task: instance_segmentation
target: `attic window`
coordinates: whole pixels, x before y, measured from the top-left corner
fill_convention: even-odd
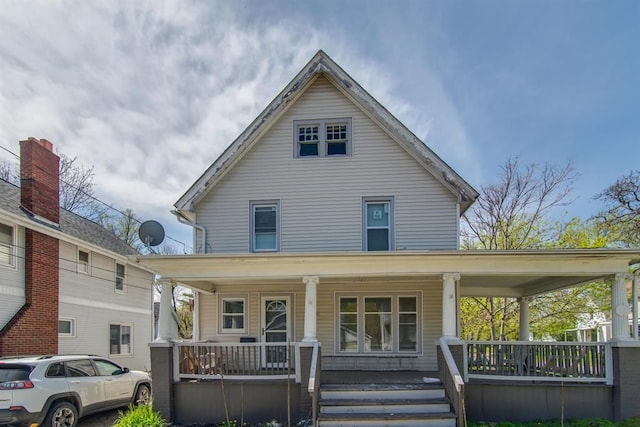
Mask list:
[[[340,119],[323,119],[311,121],[294,121],[294,156],[298,158],[305,157],[320,157],[351,156],[351,118],[342,118]]]

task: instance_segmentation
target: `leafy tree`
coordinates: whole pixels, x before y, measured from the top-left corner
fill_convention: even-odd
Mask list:
[[[507,159],[501,167],[501,174],[497,182],[481,188],[480,197],[463,217],[462,248],[469,249],[510,250],[552,248],[583,248],[604,247],[608,242],[606,233],[595,221],[585,221],[575,218],[565,223],[560,221],[551,221],[547,218],[552,209],[568,205],[575,174],[570,162],[561,167],[551,166],[523,165],[516,159]],[[534,297],[530,303],[530,327],[535,336],[550,335],[561,339],[563,330],[575,327],[579,320],[606,309],[609,302],[608,284],[595,283]],[[462,298],[461,305],[462,335],[466,339],[517,339],[519,326],[519,304],[515,298]]]
[[[635,247],[640,246],[640,170],[636,170],[616,180],[616,182],[597,195],[596,199],[602,201],[606,208],[593,218],[608,232],[610,241],[616,246],[629,247]]]

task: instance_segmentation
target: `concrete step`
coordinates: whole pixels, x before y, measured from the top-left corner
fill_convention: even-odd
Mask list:
[[[438,382],[416,384],[325,384],[321,386],[320,391],[318,425],[322,427],[371,426],[404,426],[408,427],[417,426],[454,427],[456,423],[455,415],[450,410],[449,400],[445,398],[444,387]]]
[[[331,400],[342,399],[356,399],[360,400],[365,399],[430,399],[445,398],[445,393],[443,387],[439,384],[338,384],[329,384],[321,386],[320,391],[320,399],[327,399]]]
[[[380,414],[391,413],[429,413],[448,412],[450,408],[448,399],[442,398],[437,399],[354,399],[356,400],[340,399],[332,400],[326,399],[321,401],[320,413],[376,413]]]
[[[390,414],[367,413],[361,414],[319,414],[318,419],[318,427],[358,427],[363,426],[416,427],[424,426],[437,427],[456,427],[456,419],[453,413],[449,412],[447,413],[434,413]]]

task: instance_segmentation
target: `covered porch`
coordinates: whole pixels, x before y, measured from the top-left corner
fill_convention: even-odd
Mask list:
[[[387,372],[397,372],[399,377],[413,371],[418,376],[437,376],[443,383],[452,406],[458,416],[466,409],[468,419],[514,419],[514,414],[526,415],[527,402],[543,400],[550,415],[555,409],[548,397],[565,390],[567,401],[593,399],[592,408],[603,408],[599,416],[618,419],[640,415],[640,410],[629,399],[640,391],[632,386],[640,376],[627,362],[640,354],[628,325],[629,303],[626,290],[633,277],[628,274],[629,265],[640,259],[640,252],[628,250],[567,250],[559,251],[452,251],[413,253],[355,253],[144,256],[136,260],[161,274],[166,284],[177,283],[195,290],[194,342],[174,342],[170,329],[171,300],[161,298],[160,340],[152,345],[152,366],[156,393],[160,382],[173,391],[164,399],[154,398],[167,418],[181,421],[187,405],[191,414],[199,411],[179,396],[181,388],[211,386],[222,379],[228,382],[227,394],[271,384],[287,390],[289,408],[293,407],[296,417],[317,416],[317,391],[324,378],[335,377],[335,372]],[[459,340],[459,299],[464,296],[507,296],[521,299],[521,337],[528,337],[527,300],[531,296],[604,278],[612,282],[614,338],[607,343],[469,342]],[[349,354],[341,341],[341,296],[387,296],[395,307],[402,298],[417,295],[415,352],[403,353],[399,340],[399,326],[391,326],[389,351],[372,351],[368,343],[360,344],[360,352]],[[257,306],[268,296],[289,297],[291,326],[285,342],[265,339]],[[246,296],[246,326],[240,334],[224,334],[220,326],[220,295],[238,296]],[[212,411],[210,401],[200,412],[212,422],[224,419]],[[504,386],[511,386],[510,397],[518,401],[504,410]],[[165,381],[155,373],[170,367]],[[393,308],[388,316],[403,315],[399,308]],[[216,329],[202,324],[218,322]],[[545,412],[536,407],[537,419]]]

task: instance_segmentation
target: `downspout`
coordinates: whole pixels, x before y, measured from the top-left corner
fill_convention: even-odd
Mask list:
[[[182,212],[177,210],[172,210],[171,213],[174,214],[179,222],[186,225],[191,226],[201,231],[202,235],[202,240],[203,244],[202,247],[203,249],[201,253],[206,253],[206,246],[207,242],[206,235],[206,229],[202,226],[195,223],[186,218]],[[196,254],[198,252],[196,246]]]

